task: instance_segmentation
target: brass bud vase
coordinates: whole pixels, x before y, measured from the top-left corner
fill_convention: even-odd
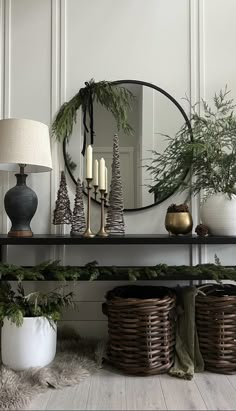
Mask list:
[[[192,217],[190,213],[191,212],[167,212],[166,214],[165,223],[165,227],[169,234],[179,235],[180,234],[187,234],[191,232],[193,225]]]

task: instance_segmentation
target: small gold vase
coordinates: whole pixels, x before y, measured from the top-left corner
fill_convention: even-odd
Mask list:
[[[177,235],[180,234],[187,234],[191,232],[193,225],[192,217],[190,213],[188,212],[168,212],[166,213],[165,224],[166,230],[171,234]]]

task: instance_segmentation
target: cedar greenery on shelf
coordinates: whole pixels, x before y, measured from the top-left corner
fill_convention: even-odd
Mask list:
[[[231,198],[236,192],[236,165],[235,161],[236,153],[236,118],[233,111],[235,107],[233,103],[233,99],[228,99],[229,92],[226,86],[225,90],[214,96],[214,110],[202,99],[202,106],[198,102],[192,107],[191,122],[193,136],[192,140],[186,123],[174,137],[166,136],[168,144],[163,153],[153,152],[154,158],[151,165],[146,167],[152,176],[154,183],[149,190],[153,193],[165,195],[176,190],[180,192],[186,189],[193,195],[198,193],[203,189],[206,195],[214,194],[219,192],[227,194]],[[199,114],[200,107],[204,108],[202,114]],[[182,178],[186,175],[187,170],[191,170],[186,178]],[[189,178],[192,175],[194,179]]]
[[[216,256],[215,264],[205,264],[192,267],[188,266],[169,266],[165,264],[159,264],[155,266],[141,267],[120,267],[110,266],[106,267],[98,266],[96,262],[89,263],[83,267],[65,266],[61,266],[58,261],[52,262],[46,262],[34,267],[22,267],[5,264],[0,264],[0,280],[16,280],[20,281],[27,280],[66,281],[75,281],[79,280],[86,281],[95,281],[116,280],[125,281],[169,279],[184,280],[204,279],[221,280],[236,280],[236,267],[225,267],[220,265],[219,261]]]
[[[45,317],[53,327],[55,322],[59,320],[61,316],[61,311],[68,306],[73,306],[72,296],[72,292],[68,293],[64,295],[61,293],[54,291],[46,293],[37,292],[33,292],[27,295],[25,295],[24,289],[21,283],[18,284],[17,292],[13,291],[10,284],[7,282],[2,282],[0,289],[0,325],[6,316],[6,318],[19,327],[23,324],[24,317]]]
[[[93,104],[95,101],[112,113],[117,123],[118,130],[122,129],[127,134],[132,134],[132,128],[128,121],[127,112],[131,107],[131,102],[134,97],[132,93],[127,88],[118,86],[106,81],[95,82],[92,78],[90,81],[85,83],[85,87],[80,89],[78,93],[69,101],[64,103],[59,110],[52,125],[52,134],[60,141],[67,139],[71,136],[73,129],[74,123],[76,123],[77,111],[81,108],[83,113],[84,141],[83,154],[85,151],[86,137],[86,133],[90,131],[91,140],[91,144],[93,144],[94,131],[93,118]],[[89,117],[89,127],[87,124],[87,114]]]
[[[32,281],[53,280],[57,281],[74,280],[91,280],[96,279],[99,275],[98,268],[96,262],[89,263],[83,267],[65,266],[61,266],[57,260],[52,262],[51,261],[47,261],[35,266],[31,267],[23,267],[10,264],[4,264],[0,263],[0,280],[15,280],[22,281],[27,280]]]

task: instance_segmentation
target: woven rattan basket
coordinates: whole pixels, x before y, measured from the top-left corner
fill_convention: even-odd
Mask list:
[[[108,350],[108,359],[112,364],[126,372],[132,374],[140,374],[145,375],[163,373],[167,371],[172,366],[174,358],[175,332],[175,294],[169,289],[164,287],[136,286],[125,286],[116,288],[106,294],[106,301],[103,305],[103,311],[108,317],[108,331],[109,335]]]
[[[205,364],[205,368],[210,371],[227,374],[231,374],[236,373],[236,285],[216,284],[207,284],[199,288],[206,295],[200,294],[196,296],[196,322],[200,348]]]

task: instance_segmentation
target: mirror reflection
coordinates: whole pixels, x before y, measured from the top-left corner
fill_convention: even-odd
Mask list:
[[[164,199],[161,193],[155,199],[153,194],[149,193],[149,187],[153,182],[151,176],[145,167],[151,164],[152,156],[152,151],[157,151],[162,152],[165,148],[167,143],[165,135],[174,136],[183,124],[185,120],[181,111],[169,98],[151,85],[144,83],[127,81],[125,82],[119,82],[120,86],[128,88],[132,93],[134,97],[131,109],[128,113],[128,120],[133,129],[133,134],[130,136],[118,131],[116,122],[112,114],[100,105],[94,102],[94,125],[95,133],[93,149],[93,159],[97,159],[104,158],[108,169],[108,187],[110,187],[113,144],[113,137],[116,132],[119,137],[121,174],[123,187],[124,205],[126,210],[134,210],[160,203]],[[65,145],[66,166],[75,183],[79,177],[83,182],[85,178],[85,160],[81,153],[83,139],[81,115],[78,115],[77,124],[69,141]]]

